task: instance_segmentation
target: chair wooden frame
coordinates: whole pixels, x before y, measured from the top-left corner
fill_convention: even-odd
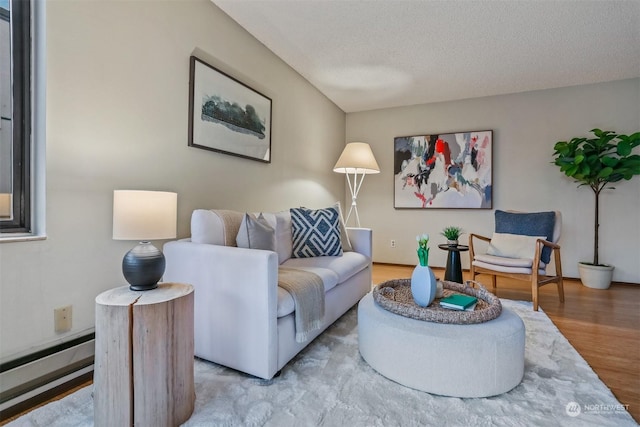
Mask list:
[[[490,275],[494,292],[496,288],[496,277],[498,276],[531,282],[533,308],[536,312],[538,310],[539,288],[544,285],[551,283],[557,283],[560,302],[564,304],[564,294],[560,250],[560,246],[556,244],[543,239],[537,239],[535,254],[530,274],[504,272],[472,265],[475,258],[474,239],[482,240],[489,243],[492,240],[488,237],[476,234],[469,234],[469,250],[471,279],[475,280],[477,275],[482,274]],[[555,266],[555,275],[543,275],[539,274],[539,268],[542,250],[545,246],[551,248],[554,256]]]

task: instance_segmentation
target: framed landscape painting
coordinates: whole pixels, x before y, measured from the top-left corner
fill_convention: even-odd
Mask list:
[[[269,163],[271,159],[271,114],[272,100],[239,81],[197,58],[193,55],[190,59],[189,130],[188,145],[195,147],[259,161]]]
[[[394,207],[426,209],[439,208],[492,209],[492,130],[440,134],[430,134],[398,137],[394,138]]]

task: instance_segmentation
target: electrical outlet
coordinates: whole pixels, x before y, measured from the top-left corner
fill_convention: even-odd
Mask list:
[[[395,239],[391,239],[390,242],[390,247],[392,248],[396,248],[396,241]]]
[[[71,305],[67,306],[54,309],[54,320],[55,332],[60,333],[67,332],[71,330],[72,326],[72,306]]]

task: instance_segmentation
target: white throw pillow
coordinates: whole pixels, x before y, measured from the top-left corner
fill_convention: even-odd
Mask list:
[[[353,250],[346,228],[340,202],[339,201],[334,204],[334,207],[338,210],[340,218],[340,231],[341,241],[343,252],[349,252]]]
[[[537,239],[546,239],[546,236],[531,236],[503,233],[494,233],[487,251],[487,255],[502,256],[500,257],[527,259],[533,259],[535,255],[536,243]]]

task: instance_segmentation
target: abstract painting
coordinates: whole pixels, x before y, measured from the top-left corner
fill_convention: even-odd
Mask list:
[[[241,82],[191,55],[190,61],[189,146],[200,148],[269,163],[271,159],[271,99],[258,92]]]
[[[492,130],[441,134],[429,134],[394,138],[394,208],[447,208],[492,209]]]

